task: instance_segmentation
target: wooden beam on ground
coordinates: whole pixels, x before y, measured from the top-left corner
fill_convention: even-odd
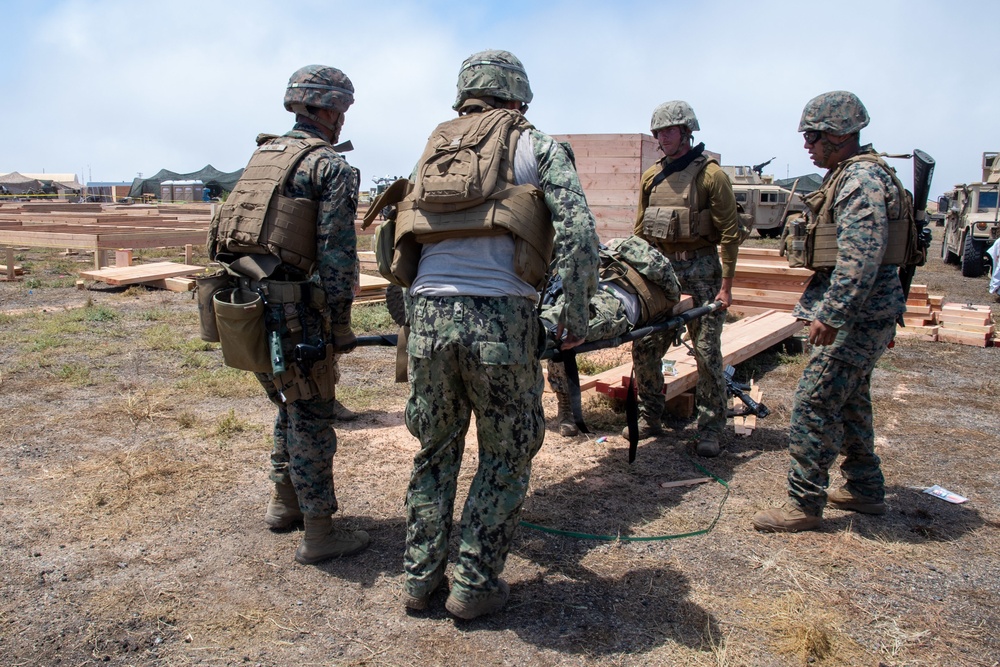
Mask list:
[[[169,262],[159,262],[155,263],[125,267],[119,267],[90,271],[80,271],[79,276],[113,285],[125,285],[149,282],[169,278],[194,274],[203,271],[205,267]]]
[[[803,323],[785,312],[771,310],[724,326],[722,337],[723,364],[736,365],[791,336],[802,328]],[[696,363],[685,347],[674,347],[667,351],[664,359],[673,360],[676,376],[665,378],[665,395],[668,400],[694,388],[697,383],[697,372]],[[632,372],[632,364],[628,363],[580,381],[582,389],[594,388],[598,391],[609,394],[621,393]]]

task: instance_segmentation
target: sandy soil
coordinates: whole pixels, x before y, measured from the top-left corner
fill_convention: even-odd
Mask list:
[[[688,538],[631,541],[559,535],[527,527],[518,529],[505,576],[511,584],[511,601],[499,615],[470,622],[454,621],[437,595],[428,614],[408,616],[400,603],[404,492],[416,444],[401,422],[407,387],[393,383],[391,350],[364,348],[345,358],[339,397],[363,416],[337,428],[340,448],[335,462],[341,521],[372,534],[373,546],[359,556],[304,568],[292,560],[301,532],[272,533],[263,525],[272,409],[251,377],[222,368],[219,347],[199,342],[194,302],[188,294],[94,286],[84,292],[51,285],[60,275],[43,252],[21,253],[31,272],[25,282],[0,285],[0,398],[0,664],[9,665],[712,665],[1000,665],[998,426],[1000,422],[1000,350],[902,340],[882,358],[874,374],[875,426],[888,484],[889,514],[873,518],[829,509],[821,531],[795,535],[758,535],[748,521],[756,511],[783,502],[788,416],[803,357],[771,352],[739,369],[759,382],[772,413],[748,439],[727,434],[720,458],[701,461],[691,456],[692,424],[641,444],[636,462],[628,465],[620,411],[599,397],[584,402],[594,437],[562,438],[551,426],[536,464],[523,519],[535,525],[593,536],[659,538],[712,529]],[[914,280],[953,301],[997,305],[983,279],[969,280],[935,258]],[[935,483],[970,498],[964,505],[947,504],[920,491]],[[707,476],[721,480],[692,486],[664,487],[667,482]],[[469,440],[465,481],[475,465],[475,441]],[[554,399],[546,397],[546,414],[555,415]]]

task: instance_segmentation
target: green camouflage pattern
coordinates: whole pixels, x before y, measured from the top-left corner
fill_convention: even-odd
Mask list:
[[[281,399],[270,374],[255,373],[272,403],[276,405],[278,411],[274,423],[270,479],[277,484],[291,483],[294,487],[301,512],[311,518],[330,516],[338,510],[333,479],[333,458],[337,450],[337,437],[333,427],[336,409],[334,402],[318,398],[285,403]]]
[[[555,234],[552,266],[555,274],[561,278],[563,287],[563,311],[555,315],[557,323],[578,337],[587,338],[590,315],[589,302],[597,290],[599,258],[596,223],[587,203],[574,163],[563,146],[546,134],[533,128],[531,132],[542,192],[550,213]]]
[[[880,264],[888,241],[888,219],[902,217],[903,195],[897,191],[889,174],[875,163],[860,161],[848,165],[834,198],[833,216],[837,229],[837,262],[832,271],[815,272],[793,313],[798,318],[809,321],[817,319],[835,328],[842,328],[859,319],[874,320],[891,319],[905,312],[905,303],[896,266]],[[862,149],[870,152],[870,145]]]
[[[870,381],[875,364],[895,334],[895,319],[857,320],[849,331],[842,330],[833,345],[814,347],[794,397],[789,436],[790,469],[788,473],[789,498],[808,514],[821,516],[826,503],[826,489],[829,484],[829,469],[839,454],[845,455],[840,469],[849,490],[873,503],[884,501],[884,479],[875,450]],[[866,360],[861,364],[843,359]]]
[[[519,101],[528,104],[533,98],[526,72],[520,60],[508,51],[500,50],[485,50],[472,55],[463,62],[458,76],[456,100],[452,108],[458,110],[466,100],[471,98],[494,97],[498,99]]]
[[[429,594],[437,570],[446,564],[458,478],[471,414],[476,416],[479,462],[462,514],[460,544],[454,575],[455,587],[471,593],[497,589],[529,481],[531,461],[543,443],[544,423],[542,404],[543,381],[539,363],[540,327],[532,301],[517,297],[458,297],[436,298],[418,296],[413,298],[408,351],[411,389],[405,412],[407,428],[420,442],[406,496],[407,532],[404,565],[407,593],[419,597]]]
[[[466,597],[497,590],[530,477],[530,462],[541,446],[544,433],[542,398],[544,383],[538,358],[544,334],[533,301],[520,297],[428,297],[412,296],[407,310],[411,326],[408,344],[410,392],[405,414],[407,426],[420,443],[407,493],[407,535],[404,561],[406,593],[420,598],[429,593],[439,567],[446,564],[458,476],[471,414],[476,415],[479,464],[462,514],[460,547],[454,573],[453,590]],[[553,317],[577,337],[587,336],[590,300],[596,290],[598,270],[598,242],[594,222],[573,164],[565,149],[545,133],[531,129],[541,189],[554,226],[553,268],[563,281],[564,305]]]
[[[650,130],[654,135],[657,130],[668,127],[678,125],[687,127],[691,131],[699,131],[700,127],[693,109],[687,102],[680,100],[675,100],[662,103],[654,109],[651,119]]]
[[[354,87],[350,79],[340,69],[319,65],[310,65],[301,68],[292,74],[287,85],[284,101],[286,111],[294,111],[293,106],[299,104],[346,113],[354,101]]]
[[[834,198],[833,220],[837,226],[838,256],[834,270],[815,273],[792,315],[808,321],[817,319],[839,330],[832,345],[815,347],[794,396],[788,447],[792,460],[788,476],[789,497],[809,514],[821,515],[825,503],[829,468],[840,452],[845,456],[841,469],[850,490],[876,503],[884,499],[884,480],[875,450],[870,385],[872,369],[895,334],[895,319],[906,309],[896,266],[880,266],[888,236],[888,219],[898,217],[904,200],[883,168],[871,162],[858,161],[849,165]]]
[[[708,433],[721,434],[725,427],[727,416],[727,400],[721,344],[721,338],[725,315],[725,311],[717,311],[690,322],[687,327],[694,353],[698,372],[696,392],[697,417],[699,430],[703,435]],[[639,339],[633,343],[632,356],[638,394],[640,417],[651,423],[660,423],[665,404],[662,359],[674,339],[674,334],[661,332]],[[715,253],[690,260],[673,261],[672,266],[680,284],[681,292],[692,296],[695,308],[712,303],[722,286],[722,263]]]
[[[869,124],[870,118],[865,107],[857,96],[847,91],[831,91],[814,97],[804,107],[799,124],[798,131],[820,131],[839,136],[851,134],[858,132]]]
[[[318,202],[317,231],[317,263],[309,278],[315,289],[323,290],[327,306],[323,312],[303,304],[295,306],[303,324],[303,340],[311,345],[330,340],[328,333],[332,324],[350,324],[353,292],[358,270],[355,227],[359,181],[357,174],[332,147],[320,147],[308,153],[296,168],[286,185],[284,196],[310,199]],[[271,479],[277,482],[292,481],[303,514],[310,518],[328,516],[337,510],[333,478],[333,457],[337,448],[334,401],[317,398],[284,404],[274,388],[272,374],[256,374],[269,398],[279,408],[275,423]],[[323,131],[307,121],[301,121],[285,135],[301,139],[323,136]],[[281,311],[281,306],[269,306],[266,313],[270,330],[280,327],[274,320]],[[291,341],[283,338],[286,359],[291,360]],[[290,274],[295,269],[285,267]]]

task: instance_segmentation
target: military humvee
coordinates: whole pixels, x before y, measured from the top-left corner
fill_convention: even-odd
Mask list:
[[[767,163],[761,165],[747,166],[722,166],[732,182],[737,203],[754,219],[754,227],[761,237],[776,238],[781,235],[787,217],[791,213],[805,210],[805,206],[799,195],[775,184],[771,175],[762,175],[762,169]]]
[[[1000,236],[1000,207],[997,202],[1000,191],[1000,163],[997,152],[984,152],[982,162],[982,182],[956,185],[953,190],[945,193],[938,201],[939,211],[945,213],[945,231],[942,244],[942,258],[946,263],[960,264],[963,277],[980,277],[991,261],[986,251]]]

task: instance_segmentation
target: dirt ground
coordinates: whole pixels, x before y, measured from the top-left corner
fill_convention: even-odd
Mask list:
[[[875,428],[888,484],[889,513],[879,518],[828,509],[822,530],[796,535],[756,534],[749,517],[784,499],[790,402],[805,357],[775,350],[742,365],[740,374],[758,381],[772,413],[748,439],[727,433],[723,457],[700,461],[691,454],[694,425],[679,423],[666,436],[641,443],[635,463],[629,466],[618,407],[597,396],[584,399],[592,437],[563,438],[549,425],[523,513],[525,522],[575,535],[519,527],[506,570],[512,598],[501,614],[465,623],[449,617],[438,594],[427,614],[408,615],[400,604],[404,493],[416,444],[402,423],[407,386],[393,383],[392,350],[365,347],[345,358],[339,396],[361,419],[338,426],[339,451],[335,463],[341,522],[372,534],[372,546],[357,557],[304,567],[292,560],[301,532],[269,532],[262,521],[269,490],[267,467],[273,411],[252,376],[223,367],[218,345],[201,343],[191,294],[91,284],[85,292],[73,289],[74,272],[93,260],[34,249],[17,254],[30,273],[19,283],[0,283],[0,665],[580,665],[999,665],[1000,623],[1000,483],[1000,349],[902,340],[882,357],[874,374]],[[914,279],[951,301],[1000,306],[987,291],[988,279],[967,279],[935,257]],[[920,491],[936,483],[970,499],[955,506]],[[364,321],[390,332],[381,306],[363,309]],[[708,474],[720,480],[691,486],[662,486]],[[477,453],[471,437],[464,474],[466,488]],[[592,539],[596,536],[652,539],[643,541]],[[554,398],[546,396],[546,413],[555,414]]]

